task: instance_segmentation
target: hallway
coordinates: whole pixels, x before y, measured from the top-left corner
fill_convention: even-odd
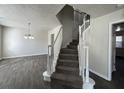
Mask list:
[[[94,79],[96,83],[95,88],[98,89],[124,89],[124,58],[122,57],[116,56],[116,72],[115,70],[112,74],[112,81],[110,81],[110,82],[103,79],[97,76],[92,73],[90,73],[90,76]]]
[[[92,73],[90,73],[90,78],[91,76],[93,80],[94,78],[96,85],[95,83],[95,87],[93,88],[98,89],[124,89],[124,75],[123,75],[118,72],[113,72],[113,77],[112,81],[107,81],[104,79]]]

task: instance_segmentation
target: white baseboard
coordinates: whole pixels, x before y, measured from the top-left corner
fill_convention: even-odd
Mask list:
[[[5,57],[0,58],[2,59],[6,59],[13,58],[26,57],[33,56],[44,55],[48,55],[45,53],[41,53],[39,54],[35,54],[23,55],[15,56]]]
[[[104,79],[108,81],[111,81],[109,78],[97,72],[92,70],[91,68],[90,70],[91,72],[95,74]]]

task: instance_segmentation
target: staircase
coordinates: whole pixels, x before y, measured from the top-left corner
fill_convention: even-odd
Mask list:
[[[51,87],[57,89],[57,88],[61,89],[65,88],[66,89],[78,89],[82,88],[82,79],[79,75],[79,69],[78,54],[77,48],[78,42],[78,40],[72,40],[74,41],[70,42],[69,46],[68,44],[66,48],[62,48],[60,52],[59,57],[57,62],[56,71],[52,74],[51,79]]]

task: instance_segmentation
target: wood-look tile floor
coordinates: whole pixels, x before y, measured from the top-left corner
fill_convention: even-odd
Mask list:
[[[7,59],[0,61],[0,88],[3,89],[50,89],[50,83],[46,82],[43,81],[43,73],[46,69],[47,59],[47,55],[40,55],[38,56],[25,57],[17,58]],[[90,73],[90,75],[95,81],[96,82],[95,89],[124,89],[124,73],[119,74],[118,72],[114,72],[113,74],[113,78],[111,82],[105,80],[99,77],[92,73]]]
[[[17,58],[7,59],[0,61],[0,88],[5,89],[9,88],[10,89],[47,89],[45,88],[49,89],[50,88],[50,84],[46,82],[43,81],[43,75],[42,75],[43,73],[46,69],[47,56],[45,55],[41,55],[37,56],[27,57]]]

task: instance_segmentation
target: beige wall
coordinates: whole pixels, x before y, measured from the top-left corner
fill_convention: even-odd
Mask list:
[[[92,19],[91,22],[91,28],[90,32],[87,32],[87,41],[89,42],[90,50],[90,54],[89,58],[90,56],[89,62],[90,60],[90,69],[94,72],[100,76],[106,78],[104,79],[108,79],[109,75],[108,74],[109,69],[108,68],[109,60],[108,62],[109,56],[109,23],[120,20],[124,19],[124,9],[120,9],[122,10],[117,11],[101,17],[95,18],[97,19]]]
[[[58,15],[57,13],[57,16],[63,27],[63,42],[62,47],[65,47],[72,41],[73,37],[72,39],[72,34],[74,23],[73,25],[74,20],[73,9],[74,8],[68,5],[66,5],[59,13]]]
[[[47,54],[48,38],[48,32],[46,31],[32,31],[32,32],[35,37],[35,39],[33,40],[24,39],[24,34],[27,33],[27,30],[23,29],[12,28],[8,27],[4,27],[3,30],[3,50],[2,48],[3,52],[3,58],[23,56],[38,55],[43,54]]]
[[[73,21],[72,21],[70,17],[70,19],[66,18],[64,19],[63,30],[63,42],[62,47],[66,47],[72,40],[73,38],[72,37],[73,25]]]

